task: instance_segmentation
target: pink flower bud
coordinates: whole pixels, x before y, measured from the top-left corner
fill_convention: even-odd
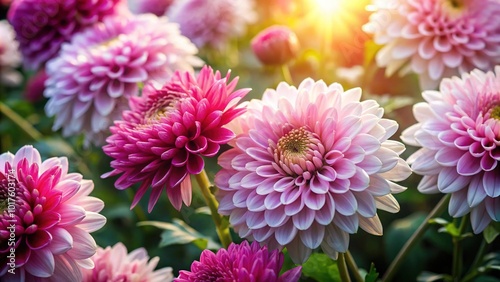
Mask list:
[[[292,59],[295,58],[299,50],[299,42],[295,33],[286,26],[280,26],[276,25],[267,28],[259,33],[252,39],[251,44],[254,53],[261,62],[266,65],[281,65],[286,63]]]

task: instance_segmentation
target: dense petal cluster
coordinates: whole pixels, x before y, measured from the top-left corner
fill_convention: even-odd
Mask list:
[[[92,269],[81,269],[83,276],[83,282],[107,282],[130,281],[153,282],[169,282],[173,280],[172,268],[168,267],[154,271],[159,261],[158,256],[150,260],[146,250],[143,248],[136,249],[129,254],[126,248],[122,243],[117,243],[112,247],[98,248],[96,254],[92,257],[95,267]]]
[[[389,76],[399,70],[401,75],[412,71],[419,74],[421,87],[425,90],[436,88],[441,78],[451,76],[470,71],[476,68],[486,71],[492,70],[495,65],[500,63],[500,8],[500,2],[496,0],[425,0],[421,1],[407,0],[374,0],[377,10],[370,18],[370,22],[364,27],[365,31],[374,34],[375,43],[384,45],[376,56],[377,65],[387,67],[386,72]]]
[[[26,0],[14,0],[9,10],[8,19],[14,27],[23,57],[24,66],[29,69],[35,70],[39,68],[48,60],[55,57],[64,42],[68,42],[76,32],[80,31],[86,27],[102,20],[105,16],[122,14],[126,13],[124,0]]]
[[[248,93],[250,89],[239,89],[234,92],[238,79],[229,81],[229,72],[225,78],[217,71],[215,75],[211,67],[204,67],[196,78],[188,72],[177,72],[171,80],[160,89],[145,88],[141,97],[133,97],[130,111],[124,111],[123,121],[117,121],[111,128],[112,135],[106,139],[108,144],[103,147],[104,152],[114,159],[110,164],[115,169],[103,177],[121,174],[115,183],[116,188],[125,189],[136,183],[142,183],[132,203],[134,207],[151,185],[152,190],[148,208],[150,212],[164,189],[173,205],[179,211],[183,202],[189,206],[191,201],[191,184],[189,175],[200,173],[204,167],[203,157],[211,157],[217,154],[221,145],[226,143],[234,137],[234,133],[224,126],[243,113],[244,109],[236,106],[239,100]]]
[[[231,243],[227,250],[221,249],[215,254],[209,250],[204,250],[201,255],[200,260],[192,263],[190,271],[181,270],[178,278],[173,280],[177,282],[194,282],[217,281],[228,281],[255,282],[259,281],[274,282],[295,282],[299,280],[301,272],[301,267],[299,266],[287,271],[280,276],[280,272],[284,261],[284,255],[277,250],[269,251],[266,246],[260,247],[256,241],[251,244],[245,241],[240,244]]]
[[[56,117],[53,130],[62,129],[63,137],[85,133],[86,140],[100,145],[108,134],[109,127],[114,120],[120,119],[122,110],[128,109],[128,100],[139,93],[139,83],[146,83],[152,81],[163,83],[171,77],[176,70],[193,71],[193,65],[200,65],[201,61],[195,56],[197,49],[187,38],[181,35],[177,25],[169,22],[165,17],[157,17],[148,13],[128,18],[118,17],[110,17],[88,29],[74,36],[71,42],[63,45],[60,56],[48,62],[46,68],[48,77],[44,94],[49,100],[45,108],[47,115]]]
[[[15,70],[21,63],[21,56],[18,50],[18,43],[15,39],[15,33],[11,25],[5,20],[1,20],[0,23],[0,83],[6,85],[15,85],[20,83],[22,78],[20,74]]]
[[[402,138],[404,142],[410,145],[423,147],[407,159],[415,173],[424,175],[417,189],[423,193],[439,193],[452,194],[448,209],[451,216],[460,217],[469,213],[474,233],[481,233],[491,221],[500,221],[500,169],[498,165],[500,158],[500,67],[496,66],[495,72],[483,72],[476,69],[469,74],[442,80],[439,91],[426,91],[422,93],[426,102],[417,103],[413,109],[417,123],[403,132]]]
[[[220,201],[219,213],[230,216],[229,220],[241,237],[268,244],[271,249],[285,247],[295,263],[303,263],[315,248],[321,246],[324,252],[335,258],[338,252],[347,252],[349,234],[357,232],[359,226],[369,233],[382,235],[382,226],[376,212],[377,208],[391,212],[398,212],[399,205],[391,193],[398,193],[406,189],[392,182],[404,180],[411,173],[409,167],[399,156],[405,149],[402,143],[387,139],[394,134],[398,127],[395,121],[382,118],[383,110],[374,100],[360,101],[361,91],[358,87],[344,92],[340,84],[335,83],[328,86],[322,81],[316,82],[308,78],[299,85],[298,89],[283,82],[279,84],[276,90],[267,90],[261,100],[252,100],[247,107],[247,113],[236,120],[232,125],[237,136],[230,144],[235,147],[223,153],[219,158],[219,163],[222,168],[215,178],[219,191],[217,196]]]
[[[241,0],[237,1],[229,0],[213,0],[209,1],[201,0],[188,0],[184,1],[175,1],[167,12],[167,16],[173,21],[179,23],[182,33],[189,38],[199,47],[210,46],[221,50],[230,38],[240,36],[244,34],[248,24],[255,22],[256,18],[256,14],[253,8],[253,0]]]
[[[105,218],[99,214],[104,205],[102,201],[89,195],[93,188],[93,181],[82,179],[82,175],[78,173],[68,173],[68,163],[65,157],[47,159],[42,162],[39,152],[31,146],[24,146],[16,154],[6,153],[0,155],[0,231],[0,276],[2,281],[81,281],[80,268],[92,268],[94,264],[91,259],[97,248],[95,241],[89,233],[100,229],[105,223]],[[41,278],[48,278],[45,280],[36,280]]]

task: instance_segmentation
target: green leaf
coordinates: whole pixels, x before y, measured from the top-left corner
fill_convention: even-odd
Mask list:
[[[447,233],[453,237],[458,237],[460,236],[460,232],[458,228],[457,227],[454,223],[448,223],[443,227],[439,229],[439,232],[446,233]]]
[[[210,238],[200,233],[186,224],[185,222],[179,219],[173,219],[173,223],[162,222],[154,221],[146,221],[138,223],[139,226],[154,226],[161,229],[165,230],[161,235],[161,240],[159,246],[164,247],[171,245],[178,244],[185,244],[192,243],[201,249],[209,249],[216,250],[221,248],[221,246]]]
[[[370,269],[368,273],[366,274],[365,278],[365,282],[376,282],[379,275],[379,274],[376,270],[374,263],[371,263]]]
[[[500,233],[500,223],[498,222],[491,222],[485,229],[483,232],[484,239],[485,239],[488,244],[491,244],[496,238]]]
[[[341,281],[339,271],[337,266],[337,262],[331,259],[328,255],[321,253],[313,253],[308,260],[304,263],[302,267],[302,274],[319,282],[324,282]]]
[[[443,225],[441,226],[445,226],[450,223],[446,220],[442,218],[434,218],[429,220],[429,223],[434,224]]]
[[[426,271],[423,271],[417,278],[417,282],[427,282],[440,281],[442,280],[447,276],[443,274],[438,274]]]

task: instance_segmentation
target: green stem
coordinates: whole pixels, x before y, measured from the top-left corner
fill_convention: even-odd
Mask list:
[[[220,240],[224,248],[227,248],[232,241],[229,230],[229,226],[222,226],[222,218],[218,211],[218,203],[213,194],[211,193],[210,188],[212,186],[208,177],[204,169],[200,174],[195,175],[197,181],[199,185],[204,198],[211,212],[211,215],[216,227],[216,230]]]
[[[349,250],[346,253],[346,260],[348,268],[350,269],[353,274],[356,281],[359,282],[363,282],[364,280],[360,273],[357,265],[354,259]]]
[[[293,78],[292,78],[290,70],[287,64],[283,64],[281,67],[281,71],[284,81],[288,83],[290,85],[294,85]]]
[[[144,221],[144,222],[148,220],[147,216],[142,207],[139,204],[132,209],[136,215],[139,220],[140,221]],[[132,203],[135,193],[134,195],[134,191],[131,189],[126,189],[127,192],[126,192],[129,199]]]
[[[472,264],[469,270],[469,273],[460,281],[465,282],[466,282],[470,281],[478,275],[478,273],[477,269],[480,265],[482,261],[484,255],[486,251],[488,245],[485,239],[483,237],[483,239],[480,246],[473,263]]]
[[[346,263],[345,254],[343,253],[339,253],[337,261],[337,265],[339,270],[340,277],[342,282],[351,282],[348,271]]]
[[[0,101],[0,112],[2,113],[10,120],[14,123],[20,128],[29,136],[33,139],[33,140],[38,141],[42,138],[42,134],[37,130],[28,122],[22,117],[15,112],[9,107],[7,105]]]
[[[468,216],[466,215],[462,217],[460,225],[458,231],[458,235],[453,237],[453,255],[452,274],[452,278],[454,282],[459,282],[462,271],[463,262],[462,255],[462,249],[461,242],[463,238],[460,236],[462,235],[464,231],[466,226],[466,222],[468,221]]]
[[[398,270],[401,264],[412,248],[419,240],[424,234],[430,226],[429,220],[441,214],[445,209],[451,196],[448,194],[442,198],[417,229],[408,240],[399,252],[396,257],[392,262],[382,279],[382,281],[387,282],[391,281]]]

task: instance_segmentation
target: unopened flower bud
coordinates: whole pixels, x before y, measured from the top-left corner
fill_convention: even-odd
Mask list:
[[[294,32],[287,27],[275,25],[267,28],[259,33],[252,39],[251,44],[254,53],[261,62],[266,65],[281,65],[286,63],[297,56],[299,49],[299,42],[297,37]]]

